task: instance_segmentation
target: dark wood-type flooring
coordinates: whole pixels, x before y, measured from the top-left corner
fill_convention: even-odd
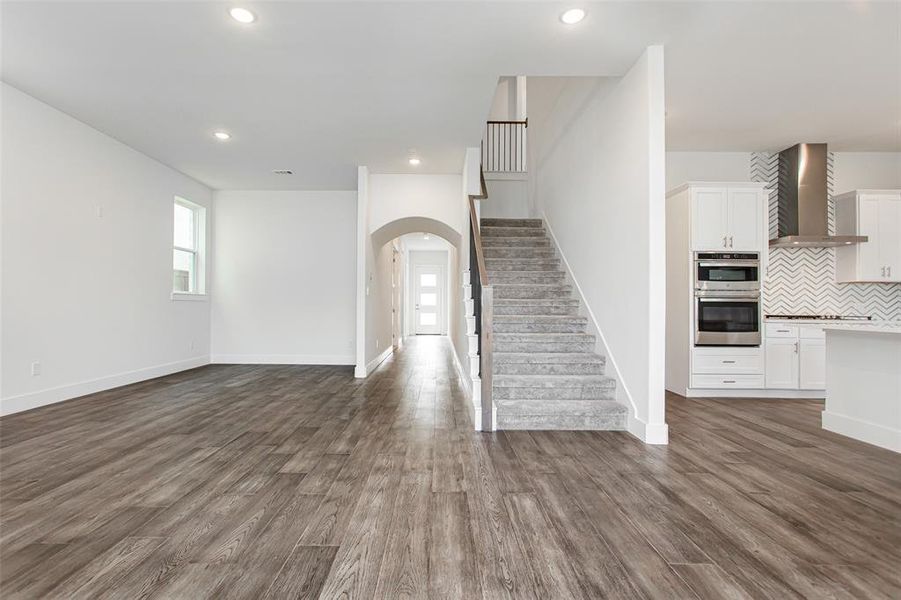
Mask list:
[[[820,430],[821,401],[668,399],[671,445],[649,448],[624,432],[473,432],[446,339],[418,338],[366,380],[354,380],[351,367],[211,366],[0,419],[0,595],[4,598],[464,598],[901,598],[901,462],[899,456]]]

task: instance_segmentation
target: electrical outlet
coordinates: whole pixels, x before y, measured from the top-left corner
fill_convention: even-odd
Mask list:
[[[98,205],[95,207],[96,217],[98,218],[102,218],[103,216],[103,209],[102,205]]]
[[[40,362],[36,361],[31,363],[31,375],[34,376],[39,376],[41,373],[41,366]]]

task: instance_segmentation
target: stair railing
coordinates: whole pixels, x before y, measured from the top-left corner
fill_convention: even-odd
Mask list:
[[[469,195],[470,231],[470,281],[474,306],[475,326],[478,344],[479,364],[479,373],[481,385],[481,431],[490,431],[494,430],[492,393],[493,387],[493,360],[492,356],[493,338],[493,288],[489,281],[482,244],[479,220],[474,200],[487,198],[487,191],[484,175],[480,173],[481,191],[479,195]]]
[[[481,161],[486,172],[512,173],[523,173],[527,172],[526,144],[528,119],[519,121],[487,121],[481,145]]]

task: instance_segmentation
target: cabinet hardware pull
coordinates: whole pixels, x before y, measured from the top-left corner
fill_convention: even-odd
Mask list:
[[[881,269],[881,273],[882,277],[886,277],[886,268],[884,265]]]
[[[723,246],[724,248],[727,247],[727,236],[723,236]]]
[[[887,269],[887,275],[890,279],[891,275],[891,266],[888,266]]]
[[[735,380],[723,380],[723,383],[726,384],[732,384],[736,383]]]
[[[737,361],[733,360],[723,360],[722,363],[725,364],[733,364]]]
[[[733,236],[729,236],[729,247],[732,248],[733,246]]]
[[[795,342],[794,345],[794,351],[796,354],[799,353],[799,342]]]
[[[784,330],[780,329],[776,331],[780,333],[788,333],[791,331],[789,330]]]

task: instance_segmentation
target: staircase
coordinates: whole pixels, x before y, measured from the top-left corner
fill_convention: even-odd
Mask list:
[[[480,222],[481,239],[489,279],[494,289],[494,365],[492,394],[497,413],[496,429],[622,430],[626,428],[627,409],[614,400],[616,384],[613,379],[604,375],[605,359],[594,352],[595,337],[587,332],[587,319],[579,315],[580,301],[574,297],[540,219],[485,219]]]

